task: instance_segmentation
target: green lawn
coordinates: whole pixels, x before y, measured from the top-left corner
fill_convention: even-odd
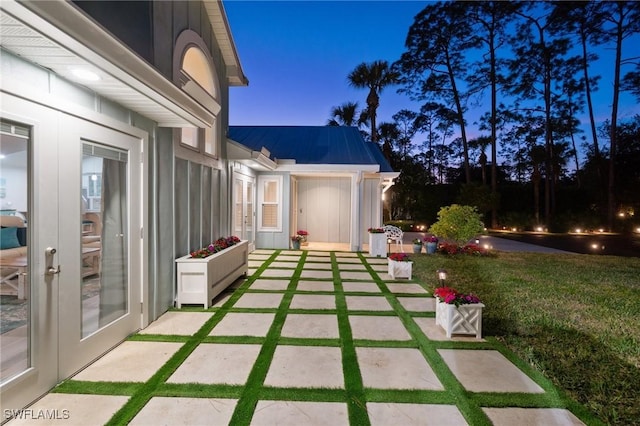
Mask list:
[[[494,336],[605,422],[612,424],[635,424],[640,418],[640,305],[640,258],[604,256],[524,253],[500,253],[494,257],[431,255],[414,255],[414,275],[423,282],[437,286],[436,269],[443,268],[448,271],[447,285],[461,291],[476,293],[486,306],[483,315],[484,336]]]

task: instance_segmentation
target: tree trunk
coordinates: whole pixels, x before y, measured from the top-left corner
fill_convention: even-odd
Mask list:
[[[491,225],[494,229],[498,227],[497,212],[498,209],[497,202],[497,128],[496,118],[497,114],[497,92],[496,69],[496,64],[494,40],[494,36],[490,35],[490,63],[491,69],[490,73],[491,85],[491,207]]]
[[[369,110],[371,126],[371,141],[377,144],[378,136],[377,138],[376,121],[377,108],[379,105],[379,98],[377,94],[373,88],[371,88],[369,93],[367,97],[367,102]]]
[[[460,129],[463,146],[463,150],[465,177],[467,185],[471,183],[471,177],[469,159],[469,153],[464,120],[464,115],[460,98],[457,88],[454,74],[449,62],[447,60],[447,68],[452,88],[453,95],[456,108],[456,113]]]
[[[616,42],[616,53],[614,79],[613,93],[612,114],[610,132],[610,149],[609,168],[608,191],[608,224],[609,230],[613,230],[613,226],[615,213],[615,162],[617,143],[617,115],[620,85],[620,78],[621,56],[623,34],[622,21],[622,16],[618,22]],[[624,7],[619,5],[618,7]]]
[[[585,80],[585,91],[589,115],[591,131],[593,140],[594,154],[597,166],[597,170],[600,181],[602,184],[601,155],[598,140],[596,125],[593,108],[593,105],[591,95],[591,88],[588,69],[587,46],[586,34],[582,31],[581,36],[582,48],[583,52],[582,61],[583,69]]]

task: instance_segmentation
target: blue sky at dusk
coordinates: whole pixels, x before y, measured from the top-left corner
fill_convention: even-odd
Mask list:
[[[237,125],[283,124],[290,125],[325,125],[332,108],[348,101],[357,101],[361,108],[365,106],[366,90],[348,87],[347,76],[359,63],[383,59],[391,62],[398,59],[403,49],[407,31],[415,15],[425,6],[424,2],[350,1],[254,1],[226,0],[224,4],[243,68],[249,80],[249,86],[230,89],[230,124]],[[396,87],[389,87],[382,92],[379,115],[381,119],[390,121],[392,115],[402,108],[415,105],[403,96],[396,95]]]
[[[230,88],[230,125],[325,125],[332,108],[348,101],[357,101],[361,109],[365,106],[367,90],[348,87],[347,76],[359,63],[382,59],[391,63],[399,58],[404,50],[405,38],[415,15],[429,3],[421,1],[267,1],[224,0],[224,5],[243,69],[249,80],[249,87]],[[420,104],[396,93],[398,86],[391,86],[382,91],[377,122],[392,121],[391,116],[403,108],[419,111]],[[595,98],[603,107],[596,106],[597,120],[610,119],[611,89],[611,77],[595,67],[592,71],[603,75]],[[634,98],[622,93],[619,117],[623,119],[640,113],[640,107]],[[612,66],[613,50],[601,50],[598,64]],[[468,132],[472,138],[479,135],[472,122],[479,113],[470,116]],[[640,37],[635,37],[636,45],[640,42]],[[481,108],[482,112],[488,110],[488,106]],[[587,122],[586,113],[582,121]]]

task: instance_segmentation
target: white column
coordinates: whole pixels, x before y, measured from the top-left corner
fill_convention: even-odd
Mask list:
[[[350,241],[351,251],[361,251],[361,227],[362,205],[363,201],[362,199],[363,173],[359,171],[352,175],[351,182],[351,234]]]

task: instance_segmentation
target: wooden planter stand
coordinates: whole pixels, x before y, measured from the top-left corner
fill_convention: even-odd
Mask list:
[[[182,304],[201,304],[206,308],[210,307],[214,298],[239,277],[247,274],[248,268],[248,241],[245,240],[226,249],[205,258],[193,258],[189,255],[176,259],[177,269],[177,282],[176,307],[180,309]]]

